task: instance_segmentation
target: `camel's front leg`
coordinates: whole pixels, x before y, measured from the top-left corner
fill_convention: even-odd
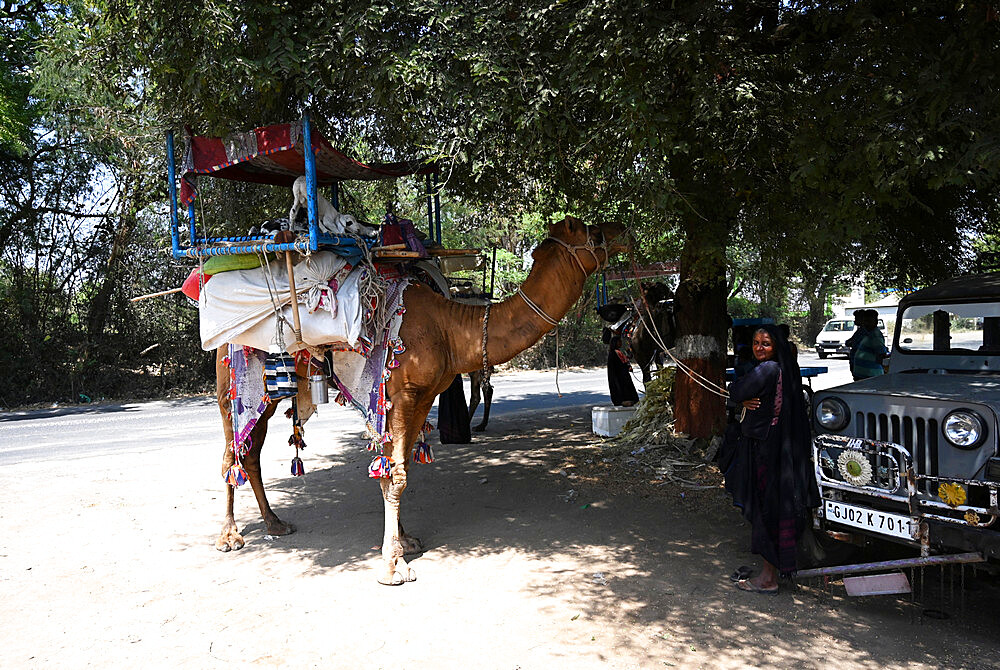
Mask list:
[[[378,580],[383,585],[400,585],[407,581],[415,581],[416,575],[403,558],[405,551],[401,538],[402,528],[399,522],[400,500],[402,493],[406,486],[406,460],[402,463],[396,463],[392,468],[390,477],[380,479],[385,511],[385,528],[382,546],[383,565]]]
[[[391,444],[386,446],[383,452],[392,462],[389,477],[380,479],[384,504],[385,522],[382,549],[383,564],[380,570],[378,582],[388,585],[398,585],[408,581],[416,581],[416,575],[403,558],[404,554],[418,553],[424,550],[419,540],[405,533],[400,522],[400,505],[402,494],[406,488],[410,459],[416,439],[436,396],[433,392],[421,400],[417,400],[407,393],[398,393],[393,398],[393,407],[388,418],[393,437]]]
[[[417,538],[405,532],[401,523],[399,525],[398,534],[399,540],[403,550],[404,555],[411,555],[421,553],[424,551],[423,543]]]

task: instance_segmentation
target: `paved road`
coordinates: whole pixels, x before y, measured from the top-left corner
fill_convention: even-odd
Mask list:
[[[209,448],[222,447],[220,420],[213,398],[197,398],[131,403],[62,407],[0,414],[0,466],[29,461],[39,462],[162,450],[180,443],[205,445]],[[558,380],[554,371],[521,371],[494,375],[495,392],[491,418],[526,411],[608,403],[606,373],[603,368],[577,369],[559,371]],[[332,403],[320,407],[319,414],[307,424],[309,432],[316,436],[317,430],[362,431],[363,425],[358,413]],[[831,372],[813,379],[814,390],[850,381],[846,359],[818,360],[814,352],[802,352],[799,362],[804,366],[828,366]],[[268,438],[277,441],[286,439],[282,430]],[[431,421],[436,422],[436,407],[431,413]],[[636,380],[637,388],[642,389],[641,381]],[[470,390],[466,378],[466,396]],[[476,416],[481,416],[482,406]]]
[[[170,448],[178,443],[216,445],[221,449],[222,439],[219,414],[212,397],[118,404],[99,404],[5,413],[0,413],[0,466],[29,461],[45,461],[100,456],[112,456],[121,452],[139,453]],[[560,371],[558,383],[563,395],[556,393],[556,373],[530,371],[495,375],[494,380],[495,392],[492,416],[497,417],[507,414],[537,409],[607,403],[605,371],[601,369],[574,369]],[[363,423],[358,413],[331,403],[322,407],[306,428],[314,435],[320,430],[362,431]],[[283,434],[268,438],[277,441],[286,439]],[[432,411],[431,420],[436,421],[436,408]]]

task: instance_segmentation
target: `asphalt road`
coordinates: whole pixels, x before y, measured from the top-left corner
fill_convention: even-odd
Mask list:
[[[19,463],[111,456],[124,452],[139,453],[168,449],[178,444],[204,444],[208,448],[222,448],[222,434],[219,415],[213,397],[192,398],[130,403],[97,404],[0,413],[0,466]],[[491,418],[533,410],[608,404],[606,371],[602,368],[560,370],[557,378],[555,371],[519,371],[495,375],[493,381],[495,390]],[[306,425],[311,438],[323,430],[362,432],[363,423],[358,413],[331,403],[320,406],[317,415]],[[850,381],[846,359],[829,359],[820,361],[813,352],[805,351],[800,354],[801,366],[827,366],[831,371],[812,379],[813,388],[818,390]],[[280,431],[269,436],[269,441],[284,441],[287,437]],[[436,421],[436,406],[431,413],[431,423]],[[482,412],[481,405],[476,414],[476,423]],[[636,378],[636,387],[642,389],[641,381]],[[466,378],[466,398],[469,394],[469,384]]]

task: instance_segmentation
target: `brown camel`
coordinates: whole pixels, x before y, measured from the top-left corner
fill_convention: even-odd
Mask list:
[[[490,307],[452,302],[419,283],[410,284],[404,295],[405,313],[399,333],[407,349],[396,357],[400,367],[394,369],[385,387],[391,406],[386,419],[393,440],[383,448],[391,463],[390,476],[380,479],[385,511],[385,528],[382,546],[383,562],[378,575],[378,582],[395,586],[417,578],[402,556],[423,551],[420,541],[404,532],[400,523],[400,499],[407,485],[407,475],[415,442],[437,395],[449,387],[456,375],[483,368],[483,318],[488,316],[487,356],[489,365],[504,363],[536,342],[560,320],[581,295],[588,276],[608,261],[609,256],[624,249],[621,227],[615,224],[589,226],[571,216],[549,227],[549,236],[533,251],[534,266],[518,293]],[[294,526],[280,521],[267,502],[260,470],[260,451],[266,432],[267,419],[273,414],[276,403],[270,404],[251,434],[252,445],[243,462],[269,534],[282,535],[294,532]],[[244,541],[238,533],[233,514],[234,488],[227,486],[227,517],[215,547],[223,551],[242,548]],[[217,355],[218,399],[228,442],[232,441],[228,398],[229,372],[222,362],[225,346]],[[233,452],[228,446],[224,453],[223,474],[233,464]]]

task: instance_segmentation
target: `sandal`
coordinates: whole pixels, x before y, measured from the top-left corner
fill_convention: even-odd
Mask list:
[[[738,590],[769,595],[776,595],[779,590],[778,586],[769,589],[756,586],[748,579],[744,579],[736,582],[735,585]]]
[[[729,577],[730,581],[735,583],[750,578],[753,574],[753,568],[744,565],[738,567]]]

